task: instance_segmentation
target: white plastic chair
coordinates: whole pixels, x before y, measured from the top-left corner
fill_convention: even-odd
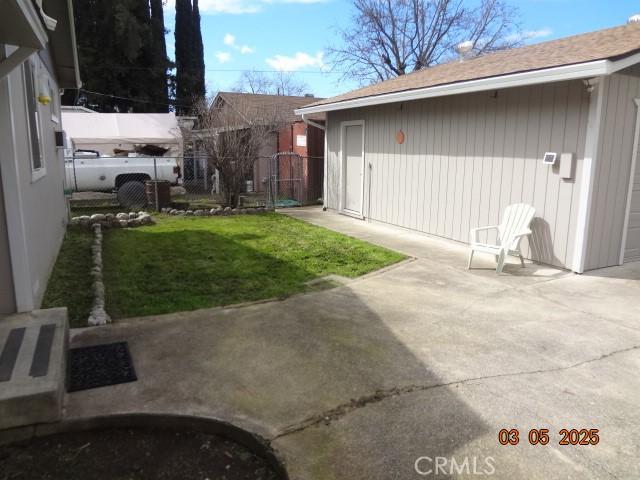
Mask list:
[[[470,236],[470,251],[468,265],[470,270],[474,252],[477,251],[495,255],[497,263],[496,272],[498,275],[502,272],[504,265],[506,255],[519,256],[523,269],[525,265],[520,249],[520,243],[523,237],[531,235],[530,224],[535,214],[535,210],[532,206],[525,204],[513,204],[508,206],[505,210],[501,224],[497,226],[490,226],[471,229]],[[496,244],[481,243],[478,235],[480,231],[494,230],[498,230],[498,236]]]

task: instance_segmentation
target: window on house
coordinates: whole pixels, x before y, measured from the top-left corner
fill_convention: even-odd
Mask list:
[[[24,64],[26,104],[26,107],[32,171],[34,180],[44,175],[44,163],[42,149],[40,116],[37,98],[36,79],[36,66],[32,61],[28,61]]]
[[[51,91],[51,101],[50,105],[51,115],[51,119],[54,123],[59,124],[60,122],[59,118],[60,104],[60,94],[53,81],[50,78],[48,81],[49,90]]]

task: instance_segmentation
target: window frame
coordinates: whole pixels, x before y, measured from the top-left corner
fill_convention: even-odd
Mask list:
[[[60,106],[61,102],[60,93],[53,81],[53,79],[49,76],[47,82],[52,95],[52,99],[50,103],[51,117],[51,121],[58,125],[60,124]]]
[[[31,175],[31,182],[33,183],[46,176],[46,170],[45,157],[43,149],[43,126],[40,105],[37,99],[38,87],[38,73],[40,66],[38,62],[33,57],[24,62],[23,66],[25,102],[25,109],[27,117],[27,129],[29,156]],[[36,168],[36,154],[34,147],[33,130],[35,130],[38,153],[39,166]]]

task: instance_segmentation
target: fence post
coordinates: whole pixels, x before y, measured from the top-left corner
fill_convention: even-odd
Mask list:
[[[157,166],[157,159],[158,158],[154,157],[154,187],[155,207],[156,211],[160,211],[159,201],[158,194],[158,187]]]

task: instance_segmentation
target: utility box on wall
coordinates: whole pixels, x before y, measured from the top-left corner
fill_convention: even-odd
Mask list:
[[[572,179],[574,174],[575,168],[574,170],[575,157],[574,153],[562,153],[560,158],[559,175],[564,179]]]

